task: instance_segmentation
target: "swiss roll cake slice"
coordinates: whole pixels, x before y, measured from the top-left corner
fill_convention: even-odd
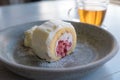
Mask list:
[[[26,39],[28,35],[29,34],[25,34],[25,40],[27,40],[29,40],[25,42],[30,44],[26,46],[28,46],[32,48],[36,55],[40,56],[39,57],[48,61],[56,61],[66,56],[67,55],[69,55],[74,49],[76,45],[76,32],[74,28],[70,23],[59,20],[51,20],[47,22],[46,22],[39,26],[35,27],[29,30],[32,31],[30,34],[30,38],[28,39]],[[28,29],[28,31],[26,33],[29,31]]]

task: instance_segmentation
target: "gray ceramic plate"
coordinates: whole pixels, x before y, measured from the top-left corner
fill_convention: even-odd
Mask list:
[[[16,73],[29,78],[45,80],[74,80],[85,74],[94,70],[102,65],[112,58],[116,53],[118,49],[118,46],[116,41],[114,37],[108,32],[100,28],[90,25],[76,22],[71,22],[75,28],[77,33],[77,45],[74,52],[71,55],[67,56],[60,60],[55,62],[49,63],[39,58],[33,53],[31,49],[24,47],[23,43],[24,35],[24,31],[34,26],[35,25],[39,25],[43,23],[45,21],[37,21],[39,22],[35,22],[27,23],[25,24],[12,27],[11,27],[0,32],[0,59],[4,64],[7,68]]]

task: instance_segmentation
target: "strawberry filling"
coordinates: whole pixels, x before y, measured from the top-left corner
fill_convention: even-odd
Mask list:
[[[56,51],[57,55],[62,57],[66,56],[67,53],[70,49],[72,45],[72,43],[67,40],[60,40],[59,39],[58,44],[56,48]]]

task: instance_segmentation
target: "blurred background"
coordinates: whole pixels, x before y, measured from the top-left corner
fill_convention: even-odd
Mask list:
[[[4,5],[13,5],[13,4],[30,3],[31,2],[43,1],[43,0],[0,0],[0,6],[4,6]],[[48,1],[51,1],[51,0],[48,0]],[[45,1],[45,0],[44,0]],[[46,0],[47,1],[47,0]]]
[[[54,0],[0,0],[0,6],[11,5],[24,3],[28,3],[41,1],[56,1]],[[110,0],[111,3],[120,4],[120,0]],[[68,1],[69,1],[70,0],[68,0]]]

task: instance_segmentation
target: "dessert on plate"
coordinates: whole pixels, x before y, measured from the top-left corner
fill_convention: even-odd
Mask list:
[[[46,60],[47,61],[56,61],[66,56],[67,55],[69,55],[74,49],[76,45],[76,32],[72,24],[70,23],[59,20],[52,20],[48,21],[44,23],[39,26],[35,26],[30,29],[26,31],[25,32],[24,44],[27,48],[28,47],[32,48],[35,54],[41,58]]]

